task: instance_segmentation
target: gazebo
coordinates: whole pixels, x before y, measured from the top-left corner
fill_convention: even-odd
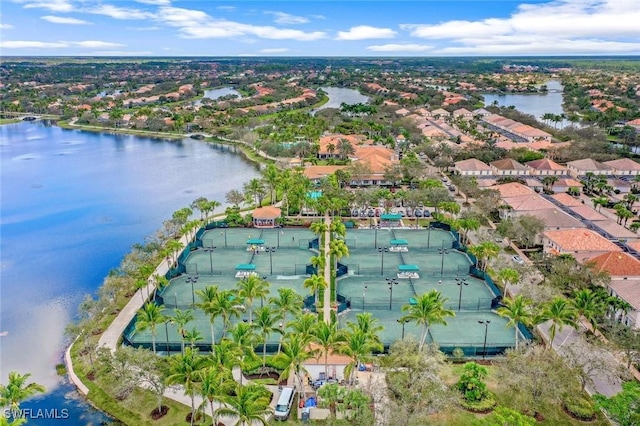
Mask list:
[[[251,251],[255,252],[260,251],[264,251],[265,249],[264,245],[265,241],[266,240],[254,238],[251,238],[246,241],[247,247],[247,251]]]
[[[382,226],[395,227],[399,226],[402,216],[401,214],[387,213],[383,213],[380,217],[380,225]]]
[[[389,251],[394,252],[408,252],[408,241],[404,239],[394,239],[390,240],[390,246]]]
[[[268,206],[255,209],[252,214],[254,227],[259,228],[276,228],[276,221],[281,215],[281,209],[277,207],[273,206]]]
[[[419,277],[418,270],[419,272],[419,266],[412,264],[403,264],[398,266],[399,271],[397,275],[398,279],[418,279]]]

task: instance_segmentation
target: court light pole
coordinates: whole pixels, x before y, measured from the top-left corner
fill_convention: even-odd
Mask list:
[[[186,282],[191,284],[192,294],[192,303],[191,307],[193,308],[195,306],[195,302],[194,283],[196,283],[197,282],[199,277],[197,275],[195,276],[191,276],[187,278]]]
[[[401,318],[403,319],[396,319],[396,321],[401,324],[402,324],[402,331],[401,340],[404,340],[405,334],[405,325],[409,320],[405,318]]]
[[[468,286],[468,284],[466,281],[466,279],[462,279],[456,278],[456,283],[459,287],[460,288],[459,297],[458,311],[462,310],[461,309],[461,300],[462,290],[463,286]]]
[[[429,224],[428,228],[428,232],[427,249],[431,248],[430,247],[430,241],[431,227],[432,229],[431,224]]]
[[[218,247],[215,246],[212,246],[202,249],[209,254],[210,262],[210,274],[213,275],[213,270],[212,255],[213,251]]]
[[[366,284],[363,289],[363,313],[365,310],[365,305],[366,291],[368,287]]]
[[[449,250],[444,248],[439,248],[438,251],[441,256],[441,276],[443,275],[444,259],[444,255],[449,253]]]
[[[485,330],[483,348],[483,354],[482,359],[485,360],[486,352],[487,337],[488,331],[488,325],[490,324],[490,320],[478,320],[479,325],[480,324],[482,324],[485,326]]]
[[[276,247],[267,247],[266,246],[265,251],[269,253],[270,257],[270,275],[273,275],[272,256],[272,254],[276,251]]]
[[[389,305],[389,310],[392,310],[392,303],[393,287],[396,285],[398,285],[398,282],[396,278],[386,278],[390,294]]]
[[[166,348],[167,356],[170,356],[169,342],[168,331],[168,322],[171,320],[165,320],[164,325],[165,323],[166,341]]]
[[[378,247],[378,250],[381,254],[381,269],[380,274],[383,275],[384,275],[384,254],[385,252],[389,252],[389,248],[387,247]]]

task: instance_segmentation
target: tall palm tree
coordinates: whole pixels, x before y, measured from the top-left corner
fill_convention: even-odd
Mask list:
[[[235,391],[235,396],[230,396],[225,399],[227,406],[219,408],[216,412],[216,416],[225,415],[238,419],[234,426],[243,426],[252,425],[257,422],[265,426],[269,425],[266,419],[272,411],[269,405],[270,402],[269,393],[263,385],[252,384],[245,386],[237,384]]]
[[[301,337],[306,342],[312,340],[315,334],[315,330],[318,324],[318,318],[317,314],[307,312],[296,318],[289,323],[288,322],[288,326],[292,331],[294,333]]]
[[[328,378],[328,357],[330,352],[333,352],[339,342],[343,340],[343,335],[338,328],[337,322],[327,323],[323,322],[319,322],[312,339],[321,346],[324,356],[325,374]]]
[[[233,367],[237,366],[242,357],[242,352],[236,343],[231,340],[223,337],[212,349],[208,356],[209,360],[208,361],[210,365],[222,370],[227,370],[231,374]]]
[[[247,308],[249,313],[249,322],[253,322],[253,304],[254,300],[259,299],[263,300],[269,293],[269,283],[265,280],[258,276],[253,275],[241,280],[238,284],[238,295],[241,299]]]
[[[199,341],[201,341],[204,339],[201,332],[195,327],[194,326],[191,330],[187,330],[184,335],[184,340],[189,342],[189,344],[191,348],[195,348],[195,344]]]
[[[212,342],[212,346],[215,345],[215,336],[214,325],[216,317],[220,315],[220,312],[217,305],[214,302],[217,297],[219,291],[217,286],[208,286],[201,290],[196,290],[196,294],[200,301],[196,306],[201,309],[209,316],[210,324],[210,329]]]
[[[274,297],[270,298],[269,303],[273,305],[277,314],[281,319],[281,325],[280,329],[281,336],[279,341],[278,352],[280,352],[282,339],[284,335],[285,327],[288,321],[288,314],[296,315],[300,313],[303,303],[302,297],[294,290],[290,288],[282,287],[278,289],[278,297]]]
[[[504,306],[502,306],[497,309],[497,313],[501,316],[509,319],[505,327],[513,327],[515,332],[515,347],[517,351],[519,338],[518,327],[518,323],[528,324],[532,318],[531,306],[530,301],[519,295],[514,298],[507,298],[503,300]]]
[[[152,334],[152,344],[153,352],[156,353],[156,330],[158,325],[164,323],[165,319],[163,312],[165,308],[156,304],[151,302],[147,302],[142,309],[138,311],[136,323],[136,330],[142,331],[150,329]]]
[[[516,284],[520,279],[520,273],[514,269],[508,268],[504,268],[499,271],[497,277],[498,280],[502,285],[504,289],[503,294],[507,295],[508,284]]]
[[[256,310],[256,322],[251,324],[260,332],[263,345],[263,367],[266,367],[266,352],[267,342],[270,335],[275,332],[279,333],[280,329],[278,326],[278,322],[280,318],[269,305]]]
[[[542,183],[544,187],[547,191],[551,191],[552,188],[554,184],[558,181],[558,177],[557,176],[549,175],[551,176],[546,176],[542,178]]]
[[[258,340],[258,336],[254,332],[255,326],[251,324],[243,322],[237,322],[229,331],[231,339],[236,346],[236,348],[240,355],[240,360],[239,364],[240,370],[240,383],[242,383],[243,371],[246,359],[253,360],[257,358],[254,350],[255,345]]]
[[[189,309],[183,311],[178,308],[174,309],[174,315],[172,319],[171,317],[171,322],[176,325],[179,333],[181,337],[181,353],[184,353],[185,334],[187,330],[186,328],[187,324],[194,320],[193,310]]]
[[[194,425],[195,415],[195,405],[196,383],[200,381],[201,376],[201,372],[207,365],[207,361],[205,357],[199,355],[198,350],[187,346],[184,354],[173,356],[169,358],[169,372],[166,379],[168,385],[184,385],[185,393],[190,396],[192,412],[191,413],[191,425]]]
[[[479,263],[478,268],[484,271],[487,268],[489,259],[497,257],[500,252],[500,246],[491,241],[487,241],[476,245],[470,246],[468,250],[472,254],[477,258]]]
[[[312,256],[310,260],[312,266],[315,268],[316,274],[320,275],[322,270],[323,271],[325,266],[326,258],[326,257],[322,248],[317,256]]]
[[[582,317],[591,324],[594,333],[596,332],[598,324],[598,319],[604,315],[605,308],[599,295],[599,294],[589,289],[582,289],[575,292],[571,301],[572,304],[576,312],[578,318]]]
[[[375,342],[380,343],[379,333],[385,329],[371,313],[367,312],[365,313],[360,313],[356,315],[356,322],[347,321],[347,327],[351,332],[355,332],[359,331],[365,334]]]
[[[541,320],[546,321],[551,321],[551,326],[549,327],[550,347],[552,347],[557,331],[562,331],[563,326],[567,325],[572,326],[576,326],[576,312],[572,305],[565,299],[561,297],[556,297],[545,305],[541,314]]]
[[[245,307],[239,303],[236,292],[228,290],[218,292],[214,300],[213,307],[218,310],[223,321],[223,329],[222,335],[225,336],[227,331],[231,324],[231,317],[239,317]]]
[[[330,255],[333,256],[334,262],[333,267],[334,275],[337,271],[337,264],[341,258],[349,256],[349,250],[344,240],[340,239],[333,239],[330,243]],[[334,301],[337,297],[337,283],[335,283],[335,294]],[[335,281],[335,274],[334,276],[334,283]]]
[[[22,375],[15,371],[9,373],[7,385],[0,384],[0,407],[9,407],[11,410],[18,411],[21,402],[39,393],[45,393],[45,387],[36,383],[27,383],[27,381],[32,374],[28,373]]]
[[[304,288],[308,288],[314,296],[315,300],[316,311],[317,311],[319,299],[319,291],[322,289],[326,289],[327,283],[324,278],[320,275],[313,275],[305,280],[303,284]]]
[[[201,371],[200,370],[199,385],[200,393],[203,398],[203,403],[209,402],[212,414],[212,426],[218,426],[218,415],[217,410],[214,409],[214,401],[224,405],[229,394],[235,387],[235,383],[225,371],[212,367],[208,367]]]
[[[262,172],[262,178],[269,188],[270,196],[270,200],[271,204],[275,204],[277,201],[277,193],[275,192],[280,176],[280,172],[278,168],[273,164],[269,164]]]
[[[412,305],[403,305],[402,310],[408,313],[400,321],[410,321],[423,326],[420,338],[419,350],[422,351],[428,334],[430,325],[435,324],[447,325],[446,321],[446,317],[454,317],[455,313],[451,310],[444,307],[446,301],[440,292],[434,289],[417,297],[416,303]]]
[[[291,333],[286,336],[282,346],[282,359],[285,366],[281,374],[280,379],[288,379],[292,373],[295,377],[300,394],[302,397],[304,390],[302,379],[302,374],[307,372],[303,365],[309,359],[314,357],[317,351],[309,349],[309,339],[297,333]]]
[[[351,361],[345,368],[344,372],[345,376],[349,378],[349,382],[353,383],[353,376],[361,363],[367,362],[370,358],[373,351],[383,351],[383,345],[375,341],[368,335],[360,330],[354,330],[346,333],[343,340],[340,343],[338,351],[343,354],[349,357]]]

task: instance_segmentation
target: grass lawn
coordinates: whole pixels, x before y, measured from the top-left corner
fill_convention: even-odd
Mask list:
[[[17,123],[22,121],[21,119],[17,118],[12,118],[8,119],[0,119],[0,125],[7,124]]]

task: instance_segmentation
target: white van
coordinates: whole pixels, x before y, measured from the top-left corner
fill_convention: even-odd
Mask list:
[[[274,411],[274,418],[277,420],[286,421],[289,416],[294,398],[295,394],[295,387],[284,387],[282,389]]]

